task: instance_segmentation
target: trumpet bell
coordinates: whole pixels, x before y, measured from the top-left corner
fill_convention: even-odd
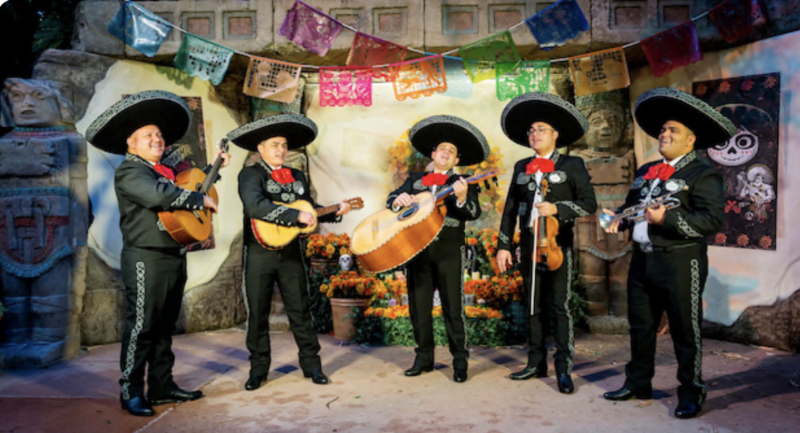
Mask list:
[[[601,227],[601,228],[605,230],[609,228],[614,221],[615,220],[614,216],[604,213],[600,213],[598,216],[598,221]]]

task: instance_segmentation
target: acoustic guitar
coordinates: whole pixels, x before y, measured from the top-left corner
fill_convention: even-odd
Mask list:
[[[351,250],[358,258],[363,268],[371,272],[379,273],[402,265],[414,257],[432,242],[442,229],[447,211],[443,200],[453,192],[452,186],[447,186],[434,195],[427,191],[415,195],[412,204],[395,212],[391,209],[382,210],[369,216],[356,227],[351,238]],[[497,185],[497,168],[465,179],[468,184],[475,184],[483,180],[486,188],[490,188],[489,178],[493,178],[494,184]]]
[[[339,209],[340,204],[333,205],[316,209],[308,201],[302,200],[297,200],[289,204],[278,202],[274,203],[280,205],[303,212],[307,212],[315,215],[315,223],[312,225],[300,227],[299,226],[289,227],[276,224],[257,219],[251,219],[251,227],[254,235],[259,244],[265,248],[270,249],[280,249],[286,246],[300,234],[307,234],[315,231],[318,226],[317,217],[337,212]],[[346,202],[350,204],[351,210],[363,209],[363,202],[360,197],[346,200]]]
[[[210,237],[212,229],[212,212],[209,208],[200,211],[186,210],[163,211],[158,214],[159,219],[166,230],[175,241],[183,245],[188,245],[206,240]],[[177,174],[175,182],[176,186],[210,196],[215,202],[219,203],[217,191],[213,185],[217,178],[223,159],[218,157],[208,174],[197,168],[192,168]],[[219,146],[223,153],[228,153],[228,139],[223,137]]]

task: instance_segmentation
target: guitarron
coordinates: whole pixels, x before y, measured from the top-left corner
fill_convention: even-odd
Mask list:
[[[188,245],[206,240],[210,237],[212,228],[212,213],[210,209],[205,209],[201,211],[184,210],[164,211],[158,213],[159,219],[166,230],[175,241],[183,245]],[[223,158],[217,158],[208,175],[198,168],[192,168],[177,174],[175,182],[176,186],[210,196],[215,202],[219,203],[217,191],[213,185],[216,180]],[[228,153],[228,138],[223,138],[219,146],[223,153]]]
[[[251,227],[254,235],[259,244],[265,248],[270,249],[281,249],[287,245],[300,234],[307,234],[315,231],[318,226],[316,221],[316,217],[334,213],[340,209],[338,204],[316,209],[308,202],[304,200],[297,200],[289,204],[278,202],[274,203],[304,212],[315,214],[315,223],[313,225],[301,227],[287,227],[257,219],[251,219]],[[363,208],[363,202],[361,198],[353,198],[345,201],[350,204],[351,210],[357,210]]]
[[[445,198],[454,191],[451,185],[434,195],[429,192],[423,192],[414,196],[412,205],[403,208],[396,212],[391,209],[382,210],[369,216],[355,228],[351,241],[351,250],[358,258],[363,268],[371,272],[382,272],[404,264],[428,246],[443,228],[446,214]],[[473,184],[485,179],[486,188],[490,187],[488,179],[493,177],[494,183],[497,184],[497,168],[487,172],[477,174],[467,179],[467,184]]]

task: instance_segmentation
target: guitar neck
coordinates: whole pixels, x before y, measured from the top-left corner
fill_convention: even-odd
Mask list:
[[[479,182],[483,179],[488,178],[497,174],[498,169],[494,169],[484,173],[477,174],[465,180],[469,184],[474,184]],[[448,185],[440,191],[436,193],[435,197],[437,201],[444,198],[453,192],[453,188],[452,185]]]
[[[340,207],[340,204],[336,204],[324,207],[315,209],[317,216],[323,216],[328,214],[333,213],[338,211]]]
[[[215,182],[222,163],[224,159],[220,157],[216,159],[213,165],[201,187],[200,191],[203,195],[207,194],[211,187]],[[227,139],[223,139],[220,147],[223,153],[227,152]]]

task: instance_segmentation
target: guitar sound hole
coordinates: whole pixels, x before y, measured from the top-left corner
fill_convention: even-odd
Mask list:
[[[400,220],[404,220],[410,217],[415,214],[418,209],[418,207],[415,203],[407,208],[401,211],[401,212],[398,219]]]

